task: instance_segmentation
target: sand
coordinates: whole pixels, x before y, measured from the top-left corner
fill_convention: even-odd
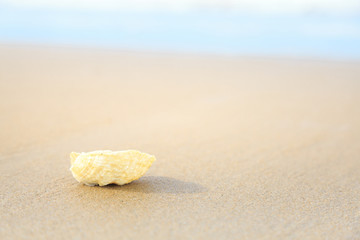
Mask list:
[[[360,239],[360,62],[264,58],[154,53],[142,53],[110,50],[51,47],[1,45],[0,50],[0,181],[0,239]],[[136,149],[156,155],[157,160],[143,178],[125,186],[90,187],[78,184],[69,171],[71,151],[90,151],[100,149]]]

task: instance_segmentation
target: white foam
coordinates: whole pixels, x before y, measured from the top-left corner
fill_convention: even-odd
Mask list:
[[[360,13],[360,0],[354,0],[272,0],[124,0],[120,1],[116,0],[59,0],[55,1],[41,0],[2,0],[1,3],[12,6],[31,7],[56,8],[85,9],[102,10],[126,10],[149,11],[189,11],[205,9],[220,9],[245,12],[250,13],[270,14],[289,13],[306,13],[310,12],[331,13],[339,14]]]

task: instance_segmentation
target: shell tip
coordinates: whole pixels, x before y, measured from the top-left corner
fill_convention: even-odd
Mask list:
[[[75,152],[71,152],[70,157],[71,161],[71,165],[72,165],[80,154],[80,153]]]

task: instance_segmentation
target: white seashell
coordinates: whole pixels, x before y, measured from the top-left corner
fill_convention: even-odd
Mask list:
[[[100,150],[86,153],[79,153],[73,152],[70,154],[71,162],[71,167],[70,169],[74,177],[77,181],[85,184],[91,186],[97,185],[102,186],[114,183],[120,185],[126,184],[140,178],[150,167],[155,160],[155,156],[135,150],[118,151]]]

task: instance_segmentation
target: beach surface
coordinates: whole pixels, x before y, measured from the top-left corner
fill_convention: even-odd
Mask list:
[[[0,45],[0,52],[0,205],[0,239],[360,239],[360,62],[241,57],[202,55],[130,52],[113,50],[28,46]],[[71,175],[69,154],[73,151],[84,152],[102,149],[117,150],[135,149],[155,155],[157,160],[143,178],[124,186],[88,187],[77,182]]]

